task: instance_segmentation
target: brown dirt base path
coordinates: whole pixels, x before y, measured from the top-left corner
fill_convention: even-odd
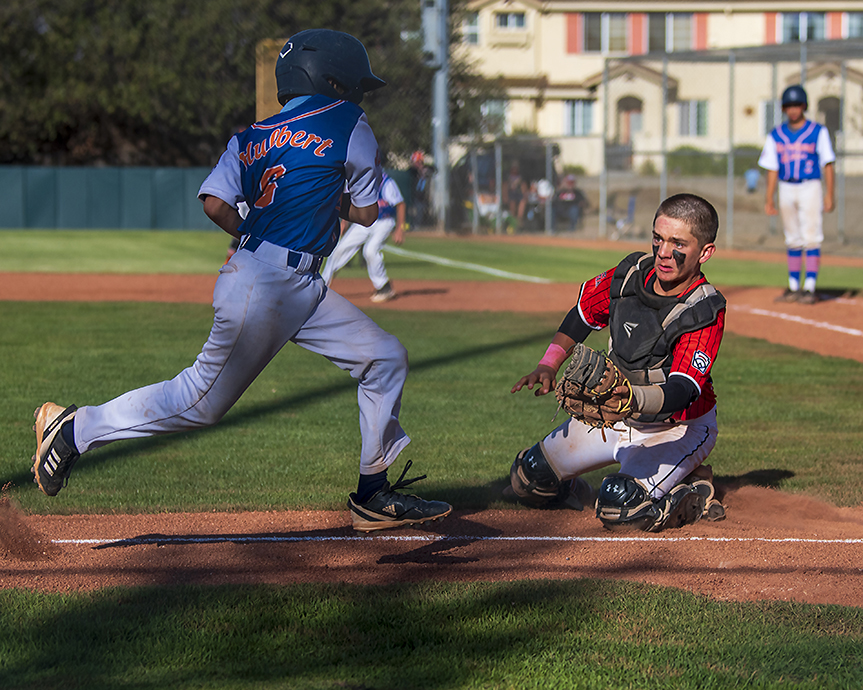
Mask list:
[[[8,500],[0,500],[0,588],[17,587],[50,591],[90,590],[108,586],[245,583],[344,582],[371,584],[433,580],[461,581],[533,579],[616,578],[676,587],[722,600],[744,601],[766,599],[863,606],[863,506],[841,509],[757,486],[724,486],[727,520],[716,523],[704,522],[654,535],[606,532],[590,511],[460,511],[427,528],[386,531],[374,536],[360,536],[351,529],[347,512],[283,512],[220,514],[25,516]],[[863,362],[863,302],[854,294],[829,294],[817,306],[775,304],[776,289],[723,289],[729,303],[728,331]],[[101,276],[0,273],[0,300],[136,300],[210,303],[214,280],[213,276]],[[381,309],[552,312],[562,314],[572,306],[578,285],[474,282],[459,283],[398,281],[398,297]],[[367,280],[336,280],[333,287],[363,308],[371,305]]]

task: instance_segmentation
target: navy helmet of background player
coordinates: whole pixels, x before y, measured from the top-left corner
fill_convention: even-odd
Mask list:
[[[833,164],[835,157],[826,126],[806,119],[805,115],[808,105],[808,97],[802,85],[792,85],[785,89],[781,98],[782,109],[786,116],[786,121],[773,129],[767,137],[758,164],[767,170],[765,212],[769,215],[781,214],[787,252],[788,287],[777,301],[796,301],[813,305],[817,300],[815,290],[820,261],[821,245],[823,241],[823,212],[833,211],[835,178]],[[779,211],[774,204],[774,196],[778,188]],[[825,187],[821,187],[822,169]],[[806,270],[801,282],[801,269]]]
[[[288,341],[325,357],[357,380],[361,438],[359,483],[347,502],[355,530],[369,531],[439,519],[452,511],[450,505],[396,492],[414,480],[402,481],[411,461],[393,485],[387,479],[387,469],[410,441],[398,419],[408,366],[406,351],[396,337],[384,331],[363,312],[325,285],[318,270],[338,239],[340,218],[370,226],[378,216],[378,196],[381,174],[377,143],[359,102],[364,91],[384,85],[371,71],[365,50],[359,40],[337,31],[311,30],[292,36],[280,53],[276,75],[283,111],[233,135],[220,159],[198,192],[206,214],[231,236],[241,238],[237,251],[221,269],[213,294],[214,320],[210,335],[195,363],[170,380],[131,391],[99,406],[64,407],[48,402],[36,410],[37,451],[32,461],[36,482],[45,494],[54,496],[64,487],[79,455],[112,442],[201,428],[218,422]],[[308,461],[306,448],[285,448],[280,462]],[[245,201],[250,209],[243,219],[237,209]]]

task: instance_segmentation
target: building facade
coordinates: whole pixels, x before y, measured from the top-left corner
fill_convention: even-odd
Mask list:
[[[693,2],[533,0],[473,0],[461,26],[461,43],[454,47],[485,76],[500,78],[506,89],[506,99],[484,105],[484,134],[488,137],[533,134],[560,145],[560,165],[581,167],[589,174],[599,173],[609,150],[622,152],[619,167],[637,169],[661,165],[660,152],[687,148],[719,153],[740,147],[760,147],[770,129],[781,120],[778,96],[790,84],[803,83],[809,95],[809,117],[825,124],[844,149],[863,148],[863,52],[852,48],[863,45],[863,2]],[[847,173],[863,172],[863,159],[849,158]],[[846,53],[834,51],[841,46],[852,46]]]

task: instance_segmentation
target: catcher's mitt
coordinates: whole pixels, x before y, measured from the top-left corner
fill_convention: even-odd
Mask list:
[[[630,416],[635,412],[632,386],[626,377],[605,354],[578,343],[574,348],[571,358],[556,387],[556,396],[562,408],[575,419],[591,426],[602,429],[611,428],[618,422]],[[622,385],[627,391],[622,394],[614,391]]]

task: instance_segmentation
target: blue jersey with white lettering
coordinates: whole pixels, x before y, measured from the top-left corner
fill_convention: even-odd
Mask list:
[[[825,162],[819,161],[818,148],[818,141],[823,125],[807,120],[804,126],[797,130],[793,130],[785,123],[773,129],[771,135],[775,143],[778,162],[778,179],[784,181],[799,181],[821,178],[821,167]]]
[[[347,191],[356,206],[368,206],[377,203],[381,171],[376,141],[362,109],[351,102],[317,95],[292,99],[280,113],[253,125],[232,137],[224,154],[199,191],[199,196],[214,195],[236,208],[243,200],[249,205],[249,212],[239,228],[240,232],[291,249],[325,256],[331,253],[340,236],[339,214],[343,192]]]

